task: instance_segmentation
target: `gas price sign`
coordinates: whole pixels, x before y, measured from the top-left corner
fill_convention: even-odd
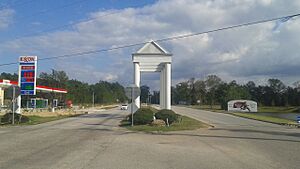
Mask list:
[[[19,85],[21,88],[21,95],[35,95],[36,93],[36,79],[37,61],[37,56],[20,56],[19,65]]]

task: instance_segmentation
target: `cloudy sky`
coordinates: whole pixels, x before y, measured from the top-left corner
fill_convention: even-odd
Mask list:
[[[36,55],[40,58],[50,57],[87,51],[103,49],[185,34],[200,32],[243,23],[295,14],[300,13],[300,0],[294,0],[161,0],[109,0],[105,1],[95,0],[1,0],[0,5],[0,64],[16,62],[20,55]],[[173,54],[172,73],[173,85],[180,81],[193,77],[201,79],[210,74],[216,74],[226,81],[237,80],[240,84],[251,80],[263,85],[268,78],[278,78],[290,85],[294,82],[300,80],[300,17],[294,17],[280,25],[278,21],[223,31],[177,40],[159,43],[160,45]],[[39,72],[48,72],[52,69],[63,70],[67,72],[70,77],[90,83],[94,83],[100,80],[117,81],[124,85],[132,84],[133,74],[133,68],[131,60],[131,54],[143,46],[137,46],[120,50],[53,60],[39,61]],[[156,89],[159,82],[159,74],[142,74],[142,84],[146,84]],[[17,64],[7,66],[0,66],[0,72],[17,72]]]

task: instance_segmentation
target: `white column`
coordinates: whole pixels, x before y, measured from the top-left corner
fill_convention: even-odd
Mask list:
[[[4,104],[4,88],[3,90],[0,86],[0,106],[3,106]]]
[[[166,65],[164,68],[164,109],[167,109],[166,103],[167,105],[166,98],[167,100],[166,91],[166,84],[167,86],[166,80],[167,76],[166,78]]]
[[[140,87],[140,67],[139,63],[135,62],[134,65],[134,84],[138,87]],[[135,100],[135,102],[134,100],[136,106],[139,108],[140,108],[140,96],[138,96]]]
[[[22,114],[21,109],[21,96],[20,94],[17,98],[17,104],[18,108],[16,110],[17,115],[18,114]]]
[[[162,109],[165,109],[166,105],[165,107],[165,88],[166,90],[165,85],[165,68],[163,65],[162,74],[162,90],[161,88],[162,92]]]
[[[21,93],[17,98],[17,106],[16,113],[18,114],[22,114],[21,107],[21,101],[22,103],[21,99],[22,101]],[[18,85],[21,91],[21,77],[20,79],[21,75],[21,66],[19,66],[19,72]],[[37,66],[34,67],[37,69]],[[36,69],[35,72],[37,72]]]
[[[161,69],[160,76],[160,100],[159,105],[160,103],[160,108],[163,109],[163,92],[162,91],[164,87],[163,84],[163,72]]]
[[[171,63],[166,63],[165,66],[165,89],[166,87],[165,94],[165,105],[166,107],[164,108],[171,110]]]

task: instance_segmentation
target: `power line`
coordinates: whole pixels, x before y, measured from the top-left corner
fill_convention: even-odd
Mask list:
[[[297,17],[295,16],[300,16],[300,13],[292,15],[291,15],[280,17],[268,19],[257,21],[245,23],[240,24],[226,27],[216,29],[202,32],[195,33],[182,35],[171,37],[166,38],[162,39],[156,40],[157,42],[173,40],[185,38],[199,35],[204,34],[211,33],[215,32],[220,31],[231,29],[237,28],[240,27],[244,27],[253,25],[257,25],[258,24],[270,22],[283,19]]]
[[[50,57],[42,58],[38,59],[38,61],[45,60],[49,60],[62,58],[66,58],[70,57],[79,56],[85,55],[98,53],[102,52],[106,52],[120,49],[132,47],[145,44],[149,42],[141,42],[143,43],[139,43],[133,44],[125,45],[117,47],[110,48],[97,50],[86,51],[77,53],[61,55]],[[10,63],[0,64],[0,66],[5,66],[17,64],[20,62],[12,62]]]
[[[204,34],[211,33],[219,31],[227,30],[236,28],[240,27],[244,27],[254,25],[270,22],[287,18],[291,18],[295,17],[300,16],[300,13],[296,14],[290,15],[285,16],[268,19],[256,21],[234,25],[206,31],[195,33],[181,35],[170,37],[159,39],[153,40],[157,42],[162,42],[176,40],[182,39],[190,37],[197,36]],[[131,44],[127,45],[123,45],[115,47],[105,49],[93,50],[80,52],[76,53],[61,55],[50,57],[38,59],[39,61],[44,60],[48,60],[64,58],[71,57],[86,55],[116,50],[132,47],[140,45],[143,45],[149,42],[141,42],[139,43]],[[10,63],[0,64],[0,66],[6,66],[11,65],[18,64],[18,62],[12,62]]]

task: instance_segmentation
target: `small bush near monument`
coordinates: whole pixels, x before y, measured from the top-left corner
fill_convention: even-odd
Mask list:
[[[168,118],[168,123],[171,124],[174,122],[178,120],[179,115],[175,113],[175,112],[171,110],[164,109],[159,111],[155,114],[155,117],[158,119],[164,120],[167,125],[167,120]]]
[[[155,115],[156,119],[161,120],[163,120],[166,125],[167,123],[167,118],[170,125],[179,119],[179,115],[174,112],[175,111],[165,109],[154,112],[153,109],[147,108],[139,108],[134,114],[134,124],[137,125],[142,125],[151,124],[153,120],[153,116]],[[131,122],[131,115],[128,116],[128,121]]]
[[[149,124],[151,123],[153,119],[153,115],[154,113],[151,109],[147,108],[142,108],[138,109],[134,114],[134,118],[133,116],[134,122],[134,124],[141,125]],[[131,122],[131,115],[129,115],[129,122]]]
[[[157,120],[152,121],[150,125],[153,126],[166,126],[166,125],[165,121],[160,119],[155,119]]]
[[[26,116],[18,114],[15,113],[14,116],[14,120],[15,124],[21,123],[25,123],[29,122],[29,118]],[[6,113],[1,119],[1,123],[7,124],[11,124],[12,123],[13,115],[12,113]]]

